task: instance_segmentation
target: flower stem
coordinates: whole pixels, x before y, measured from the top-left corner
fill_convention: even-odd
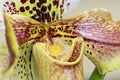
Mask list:
[[[93,72],[92,73],[92,74],[89,79],[90,80],[104,80],[104,78],[106,74],[100,74],[97,69],[96,67]]]

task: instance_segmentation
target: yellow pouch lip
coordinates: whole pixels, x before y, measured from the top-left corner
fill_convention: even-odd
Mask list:
[[[80,39],[82,42],[80,54],[79,56],[76,60],[72,62],[60,61],[53,58],[48,54],[42,54],[44,55],[49,59],[47,60],[51,60],[53,63],[62,65],[63,66],[71,66],[76,64],[79,63],[83,56],[83,52],[84,48],[83,50],[84,46],[84,42],[83,38],[80,38]],[[44,43],[36,42],[33,46],[33,50],[36,49],[36,51],[39,50],[40,46],[43,45],[41,46],[45,45],[44,46],[46,45]],[[71,52],[70,55],[68,57],[72,54]]]

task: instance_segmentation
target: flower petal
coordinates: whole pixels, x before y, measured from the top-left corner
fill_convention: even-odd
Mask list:
[[[85,17],[83,21],[76,22],[78,23],[74,24],[78,27],[79,27],[78,33],[82,35],[84,37],[85,43],[85,53],[88,58],[95,64],[101,74],[104,74],[110,71],[116,70],[116,69],[120,68],[120,63],[119,65],[120,59],[119,60],[120,56],[120,49],[119,51],[120,45],[120,41],[119,36],[120,38],[120,33],[119,22],[115,22],[112,18],[111,14],[107,10],[101,9],[96,9],[94,10],[88,11],[87,14],[86,19]]]
[[[66,6],[68,7],[69,5],[66,5],[70,2],[69,1],[61,0],[8,0],[10,1],[6,1],[4,5],[4,6],[6,9],[6,11],[12,14],[19,14],[30,17],[40,22],[44,22],[44,23],[53,21],[54,20],[60,19],[62,17],[63,13],[66,8]]]
[[[45,29],[45,25],[30,18],[25,16],[19,15],[10,15],[6,13],[4,13],[5,20],[6,30],[7,40],[14,40],[13,39],[15,40],[10,42],[14,42],[15,45],[15,42],[17,46],[18,44],[21,45],[27,41],[34,40],[36,41],[41,39],[46,33]],[[12,36],[11,34],[12,32]],[[8,42],[9,45],[9,41]]]

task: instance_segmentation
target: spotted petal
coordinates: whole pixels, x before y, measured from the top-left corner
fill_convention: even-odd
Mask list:
[[[8,40],[12,40],[11,42],[15,42],[13,43],[19,46],[20,45],[21,45],[27,41],[33,40],[37,40],[36,41],[42,38],[46,33],[46,29],[45,25],[34,20],[30,18],[24,16],[18,15],[10,15],[6,13],[4,13],[5,20],[6,30],[6,35]],[[8,42],[8,44],[10,44],[9,41]],[[19,47],[15,47],[17,48]]]
[[[19,14],[30,17],[40,22],[45,22],[45,23],[47,22],[51,22],[52,20],[56,20],[61,18],[63,14],[63,13],[69,5],[70,4],[69,1],[61,0],[9,0],[5,2],[4,7],[6,8],[7,12],[8,12],[12,14]]]
[[[28,17],[17,15],[12,15],[5,13],[4,12],[4,16],[6,31],[6,38],[9,51],[10,55],[13,55],[10,57],[12,60],[12,61],[11,65],[13,66],[12,69],[13,70],[12,73],[14,70],[14,74],[16,74],[20,72],[18,71],[25,71],[23,66],[21,69],[17,69],[19,68],[18,63],[19,65],[23,65],[25,64],[27,69],[29,69],[31,70],[31,68],[28,67],[29,63],[33,66],[31,66],[32,68],[32,72],[35,74],[36,74],[36,71],[33,70],[37,70],[35,68],[34,58],[33,57],[30,63],[29,60],[29,56],[31,57],[32,52],[31,54],[30,52],[32,47],[32,43],[35,41],[42,41],[43,38],[45,34],[45,28],[44,24],[38,22]],[[24,62],[19,61],[21,58],[21,56],[23,56],[22,59],[25,56]],[[14,75],[10,78],[12,78],[12,80],[17,80],[15,79],[21,76],[18,76],[14,78],[13,77]],[[35,80],[39,79],[35,77],[37,76],[37,75],[31,75],[33,76]],[[25,74],[30,74],[30,71],[28,70],[27,70]],[[26,79],[27,75],[26,77],[20,79],[22,80]],[[27,53],[28,53],[30,54],[26,56],[24,55]],[[32,76],[28,75],[30,79],[30,77]],[[17,68],[14,67],[18,66],[17,67]],[[25,53],[24,51],[25,49]],[[9,67],[11,67],[10,65]],[[26,48],[27,47],[29,48]],[[25,63],[26,62],[28,63]]]
[[[113,20],[111,15],[109,11],[102,9],[94,9],[96,10],[92,10],[87,12],[87,16],[85,20],[83,21],[81,21],[75,24],[78,28],[79,27],[78,33],[79,33],[84,37],[85,43],[85,53],[88,58],[95,64],[98,69],[98,71],[102,74],[104,74],[110,71],[116,70],[116,69],[120,68],[120,49],[119,51],[120,45],[120,38],[119,40],[120,35],[120,31],[119,24],[117,23]]]

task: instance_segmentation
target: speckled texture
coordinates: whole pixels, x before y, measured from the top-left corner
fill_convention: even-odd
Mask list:
[[[17,57],[16,61],[17,59],[17,64],[14,65],[14,69],[15,69],[11,77],[9,78],[12,80],[19,80],[17,79],[22,80],[41,80],[38,78],[38,74],[36,65],[33,54],[31,42],[27,42],[27,43],[20,47],[19,50],[19,54],[21,54]]]
[[[11,13],[12,14],[21,14],[32,18],[40,22],[44,22],[44,23],[53,21],[54,20],[60,19],[61,18],[65,8],[69,6],[70,5],[69,1],[65,6],[65,1],[63,0],[13,0],[9,1],[9,0],[5,2],[4,7],[6,8],[7,12]]]
[[[88,58],[95,64],[101,74],[104,74],[108,72],[109,71],[113,71],[120,68],[120,63],[119,65],[120,61],[119,59],[120,57],[119,53],[120,55],[120,49],[119,51],[120,47],[120,46],[107,44],[97,42],[91,41],[87,41],[86,39],[85,46],[85,53]]]
[[[13,27],[21,30],[22,29],[20,28],[25,29],[23,28],[24,26],[17,28],[19,25],[12,26],[14,25],[14,24],[18,22],[19,24],[19,21],[27,21],[27,20],[23,19],[22,20],[20,19],[24,17],[18,17],[18,19],[15,19],[15,17],[10,20],[7,19],[10,19],[10,16],[6,16],[5,19],[6,21],[5,22],[7,26],[6,25],[7,29],[6,27],[7,35],[6,33],[8,48],[9,46],[9,50],[12,56],[13,62],[12,60],[13,64],[12,62],[13,68],[13,72],[11,71],[13,74],[9,77],[13,80],[15,80],[19,78],[19,80],[26,80],[24,79],[31,80],[39,80],[37,75],[38,73],[37,74],[36,64],[34,60],[34,57],[32,55],[32,43],[36,40],[33,38],[37,36],[32,36],[25,39],[23,37],[22,41],[21,38],[18,37],[21,37],[21,33],[18,33],[19,31],[17,32],[18,31],[15,29],[13,29]],[[29,21],[30,17],[28,20],[28,22],[30,21],[31,25],[33,23],[34,23],[33,26],[35,23],[34,22],[36,22],[37,25],[39,23],[37,22],[36,21],[31,19],[31,21],[30,19]],[[17,33],[15,34],[14,33],[15,30]],[[26,39],[28,39],[27,43],[26,40]],[[26,25],[28,24],[26,23],[25,23]],[[9,42],[10,40],[11,42],[11,43]],[[23,29],[22,31],[24,31]],[[24,41],[24,45],[23,43]]]
[[[96,65],[100,73],[103,74],[105,73],[119,68],[119,64],[115,62],[119,62],[119,50],[120,42],[119,38],[120,34],[119,25],[119,21],[116,25],[116,23],[112,18],[111,14],[105,9],[96,9],[92,10],[89,11],[85,12],[84,12],[77,16],[67,19],[63,19],[55,21],[52,22],[39,27],[44,27],[46,33],[44,37],[39,37],[38,41],[40,40],[41,42],[41,39],[44,40],[47,38],[52,42],[52,38],[59,37],[61,37],[66,44],[70,44],[71,46],[70,39],[78,37],[83,37],[87,46],[85,46],[85,52],[84,52],[89,59]],[[19,16],[9,15],[11,16],[17,17],[13,19],[17,21],[17,18],[22,21],[19,22],[28,22],[25,24],[28,24],[29,20],[32,21],[33,21],[32,19],[25,17],[19,15]],[[38,35],[38,33],[36,32],[31,36],[30,37],[30,41],[34,41],[31,44],[35,41],[36,41],[35,39]],[[16,38],[15,39],[19,38],[19,36],[14,36],[15,34],[13,33],[12,37]],[[10,25],[6,24],[8,28],[11,27],[11,29],[14,29],[13,25],[12,28]],[[36,21],[35,23],[40,25],[42,24]],[[14,30],[7,30],[10,32],[15,32]],[[109,52],[107,47],[112,51],[110,52]],[[101,47],[99,46],[103,45],[106,47]],[[9,24],[9,20],[10,19],[6,20]],[[24,30],[23,33],[22,32],[20,33],[17,32],[18,34],[24,33]],[[13,38],[9,38],[11,37],[7,38],[13,40]],[[106,65],[113,64],[109,66],[104,66],[107,65]],[[34,26],[29,27],[32,29],[32,27],[36,27]],[[29,37],[27,38],[28,40],[26,41],[29,41]],[[89,46],[92,46],[92,48],[89,48]],[[103,55],[102,58],[99,56]],[[12,24],[12,25],[16,23],[16,22]],[[17,47],[11,46],[15,48]],[[26,21],[24,20],[25,18],[26,20]],[[22,28],[24,26],[23,24]],[[66,39],[69,38],[69,40]],[[16,52],[15,53],[17,56]],[[34,24],[33,22],[32,24]],[[109,53],[108,55],[108,51]],[[15,41],[14,42],[15,44]],[[19,44],[19,41],[18,42]],[[24,45],[24,42],[23,43]],[[100,60],[97,60],[98,59]],[[102,64],[99,64],[100,63]]]

